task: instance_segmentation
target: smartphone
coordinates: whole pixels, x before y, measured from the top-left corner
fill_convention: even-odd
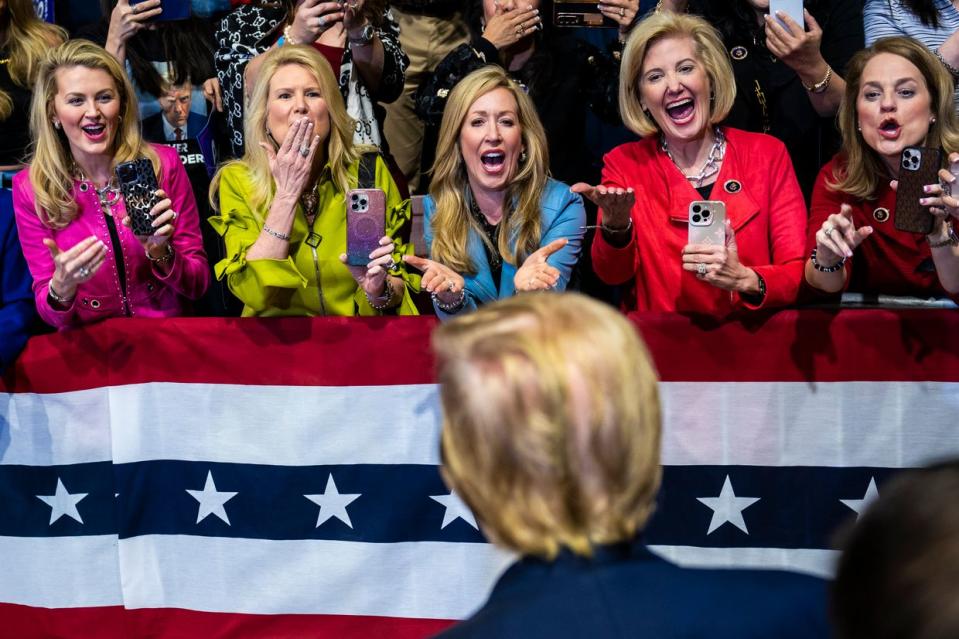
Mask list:
[[[131,228],[135,235],[144,236],[153,235],[156,229],[152,227],[153,216],[149,212],[161,200],[155,193],[159,188],[152,164],[148,158],[141,158],[137,160],[121,163],[115,168],[120,190],[123,196],[127,213],[131,219]]]
[[[597,2],[586,2],[571,0],[553,0],[553,25],[559,27],[593,27],[618,28],[618,24],[613,20],[605,17],[598,11]]]
[[[164,22],[185,20],[191,17],[191,0],[161,0],[162,13],[146,21],[147,22]],[[129,3],[132,6],[148,0],[130,0]]]
[[[354,189],[347,192],[346,197],[347,241],[347,264],[354,266],[364,266],[369,263],[370,259],[369,255],[380,246],[379,241],[385,234],[385,193],[382,189],[374,188],[370,189]]]
[[[919,199],[925,197],[923,186],[938,183],[938,173],[941,163],[941,151],[937,149],[914,146],[903,148],[900,160],[900,167],[894,219],[895,229],[916,233],[930,234],[934,227],[934,217],[928,207],[920,204]]]
[[[724,202],[720,201],[697,200],[690,203],[688,211],[689,216],[688,229],[688,244],[724,245],[726,240],[725,229],[726,210]]]
[[[776,12],[781,11],[786,14],[802,28],[805,29],[803,10],[803,0],[769,0],[769,11],[771,16],[776,17]],[[789,30],[785,23],[777,18],[781,26]]]

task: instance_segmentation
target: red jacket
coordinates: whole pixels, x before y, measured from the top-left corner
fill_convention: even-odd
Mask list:
[[[659,147],[657,136],[619,146],[604,157],[602,184],[634,189],[637,199],[632,211],[633,234],[629,244],[622,248],[613,247],[597,232],[592,247],[593,268],[600,279],[611,284],[622,283],[635,276],[636,310],[689,312],[723,316],[743,308],[756,308],[738,295],[698,280],[694,273],[682,270],[681,251],[688,242],[688,207],[691,201],[703,199]],[[806,208],[785,145],[771,136],[724,128],[727,142],[725,157],[709,198],[725,202],[727,218],[733,227],[741,263],[757,272],[766,282],[766,295],[760,306],[764,308],[794,304],[803,278]]]
[[[122,198],[113,208],[120,245],[120,255],[115,255],[107,222],[94,189],[89,182],[74,181],[73,194],[78,206],[76,217],[62,230],[54,230],[42,224],[35,210],[35,202],[27,168],[15,176],[13,189],[14,209],[23,252],[34,281],[33,287],[38,313],[48,324],[60,329],[118,316],[167,317],[183,315],[188,300],[201,297],[209,284],[210,272],[202,246],[196,202],[185,170],[176,151],[166,146],[152,145],[160,160],[161,172],[158,182],[172,202],[172,209],[179,213],[170,242],[175,253],[169,272],[162,273],[153,267],[133,232],[120,222],[126,214]],[[53,238],[62,250],[67,250],[90,235],[98,237],[107,247],[107,258],[92,278],[78,286],[77,294],[69,308],[62,310],[52,308],[47,300],[48,285],[56,268],[49,251],[42,243],[43,238]],[[117,263],[118,257],[124,264],[126,296],[124,300]]]
[[[826,181],[834,181],[833,173],[836,166],[842,166],[842,159],[837,155],[821,169],[813,189],[807,241],[807,255],[816,245],[815,235],[830,214],[839,213],[842,203],[852,207],[854,227],[871,226],[874,232],[863,241],[845,265],[847,275],[846,290],[859,293],[927,297],[950,297],[959,302],[959,296],[949,296],[940,284],[928,244],[923,235],[896,229],[894,223],[896,194],[889,185],[889,179],[882,179],[875,198],[863,201],[847,194],[830,190]]]

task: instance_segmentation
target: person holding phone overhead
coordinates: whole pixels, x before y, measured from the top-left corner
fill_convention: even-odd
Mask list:
[[[734,101],[736,89],[730,65],[717,31],[702,18],[663,11],[637,24],[626,43],[620,79],[620,107],[625,124],[644,139],[618,147],[605,156],[602,183],[596,187],[581,182],[572,188],[600,206],[600,227],[592,246],[593,268],[601,280],[618,285],[635,277],[635,299],[624,303],[628,310],[674,311],[724,316],[736,311],[784,306],[795,302],[802,278],[805,206],[785,145],[771,136],[719,126]],[[690,205],[698,200],[722,202],[726,220],[723,244],[690,243]]]
[[[452,91],[443,116],[429,196],[425,197],[425,241],[430,259],[407,256],[406,261],[423,272],[422,287],[431,293],[437,315],[443,319],[517,292],[565,289],[580,253],[586,217],[581,197],[570,192],[568,186],[548,177],[548,150],[544,131],[531,98],[499,66],[486,66],[466,76]]]
[[[347,112],[328,61],[313,48],[305,45],[290,45],[274,49],[264,55],[245,121],[246,150],[243,158],[226,164],[215,176],[210,191],[211,206],[220,214],[209,219],[224,239],[227,257],[215,266],[216,277],[226,279],[232,292],[244,303],[243,316],[281,316],[417,314],[409,293],[417,281],[407,275],[400,256],[412,253],[412,246],[397,239],[401,227],[410,221],[410,213],[376,148],[353,145],[354,122]],[[347,265],[347,192],[357,188],[363,175],[383,194],[386,233],[367,257],[367,264]]]
[[[172,149],[150,145],[141,140],[136,99],[129,81],[116,59],[100,47],[84,40],[72,40],[52,50],[41,64],[31,110],[31,130],[36,145],[28,168],[14,178],[14,207],[21,244],[34,281],[33,288],[39,314],[47,323],[61,329],[115,316],[166,317],[184,314],[189,301],[201,297],[209,283],[208,265],[202,248],[195,200],[179,157]],[[114,171],[116,165],[141,158],[150,160],[158,182],[158,203],[151,208],[153,235],[134,235]]]
[[[954,109],[952,77],[928,49],[910,37],[881,38],[850,61],[846,90],[838,116],[845,149],[822,168],[817,180],[809,220],[805,280],[815,289],[829,294],[846,290],[872,294],[959,298],[959,239],[952,225],[959,216],[959,183],[959,130]],[[906,147],[919,147],[918,154],[941,154],[949,168],[941,168],[931,184],[914,185],[924,193],[919,201],[902,201],[910,175],[900,167],[904,151],[917,161],[916,150]],[[900,230],[906,220],[896,214],[905,207],[918,215],[930,214],[928,233]],[[897,186],[904,191],[897,198]]]

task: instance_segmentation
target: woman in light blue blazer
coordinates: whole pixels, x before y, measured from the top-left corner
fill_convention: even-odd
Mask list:
[[[425,238],[430,258],[403,257],[409,264],[423,271],[422,287],[431,293],[436,312],[443,320],[483,304],[521,292],[552,289],[564,291],[580,254],[586,217],[582,199],[564,184],[548,177],[548,151],[543,128],[530,97],[498,66],[486,66],[468,75],[452,90],[442,119],[430,193],[425,200]]]

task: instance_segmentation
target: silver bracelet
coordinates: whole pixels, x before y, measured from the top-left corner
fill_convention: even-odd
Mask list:
[[[169,243],[167,243],[165,252],[162,256],[158,257],[153,257],[147,249],[146,256],[152,264],[161,264],[169,262],[173,259],[174,252],[172,248]]]
[[[388,275],[385,280],[385,286],[383,295],[376,297],[372,297],[367,293],[367,299],[371,307],[376,310],[381,311],[387,310],[394,295],[394,289],[391,281]]]
[[[628,232],[632,229],[632,218],[630,217],[626,226],[622,228],[612,228],[607,226],[604,220],[604,224],[600,225],[601,230],[614,235],[619,234],[624,234]]]
[[[450,314],[459,312],[465,306],[466,293],[465,288],[460,290],[460,295],[458,299],[451,303],[445,303],[441,300],[436,292],[431,293],[432,300],[436,307],[446,313]]]
[[[950,74],[952,76],[954,83],[959,81],[959,69],[958,69],[945,60],[938,48],[932,51],[934,54]]]
[[[53,287],[52,288],[52,283],[48,283],[48,294],[49,298],[61,305],[69,307],[76,295],[70,297],[66,297],[57,293]]]
[[[950,225],[947,237],[944,239],[936,241],[937,240],[930,241],[927,235],[927,242],[930,249],[936,248],[940,248],[948,246],[959,246],[959,235],[957,235],[953,227]]]
[[[272,236],[282,241],[290,241],[292,235],[284,234],[274,230],[265,224],[263,225],[263,231]]]

